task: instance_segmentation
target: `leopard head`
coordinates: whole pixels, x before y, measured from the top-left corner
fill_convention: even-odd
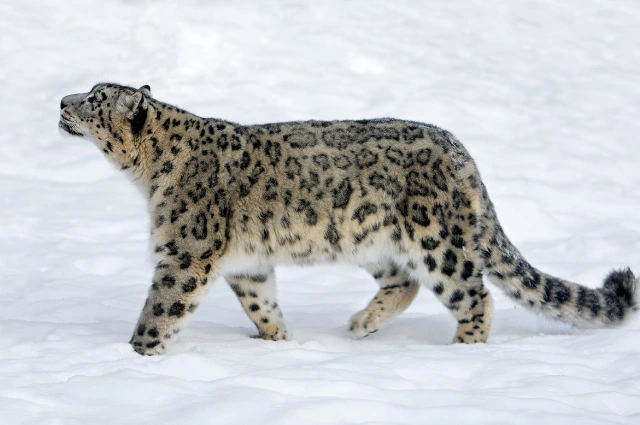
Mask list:
[[[138,159],[138,147],[147,118],[152,95],[148,85],[143,86],[136,90],[130,87],[107,83],[96,84],[88,93],[81,93],[65,96],[60,103],[60,115],[59,128],[63,134],[87,139],[97,146],[115,163],[127,168]]]

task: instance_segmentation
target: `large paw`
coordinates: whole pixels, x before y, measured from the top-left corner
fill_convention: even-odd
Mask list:
[[[452,341],[452,344],[464,344],[483,343],[487,341],[488,335],[488,329],[485,325],[484,321],[478,323],[462,319],[459,323],[456,333]]]
[[[259,334],[254,337],[266,340],[276,341],[283,340],[289,340],[290,336],[290,333],[285,323],[280,321],[273,321],[265,324],[262,322],[259,328]]]
[[[365,309],[352,316],[349,322],[349,330],[352,336],[353,337],[359,339],[367,336],[378,331],[381,323],[381,317],[380,312],[367,309]]]
[[[138,354],[145,355],[153,355],[164,354],[166,349],[165,342],[172,336],[169,334],[162,335],[155,327],[149,329],[144,325],[139,325],[136,330],[129,343],[131,344],[133,348]],[[174,333],[178,333],[175,330]]]

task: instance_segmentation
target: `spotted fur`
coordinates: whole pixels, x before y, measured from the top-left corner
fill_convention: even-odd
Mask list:
[[[149,295],[130,343],[141,354],[160,354],[200,303],[212,277],[224,275],[263,339],[280,340],[290,337],[276,298],[273,265],[348,262],[364,266],[378,282],[380,290],[366,308],[352,317],[349,330],[358,338],[374,332],[410,305],[421,284],[430,288],[459,321],[453,342],[470,343],[487,341],[491,322],[491,298],[481,279],[484,274],[516,301],[548,316],[584,327],[601,327],[620,323],[635,306],[636,279],[629,269],[610,273],[601,289],[590,289],[543,273],[529,264],[504,234],[475,164],[461,143],[450,133],[432,125],[392,119],[349,121],[310,121],[246,126],[216,119],[206,119],[153,99],[149,87],[133,88],[112,84],[97,84],[90,92],[62,98],[60,128],[69,134],[87,138],[97,145],[109,160],[129,174],[147,197],[154,251],[158,259]]]

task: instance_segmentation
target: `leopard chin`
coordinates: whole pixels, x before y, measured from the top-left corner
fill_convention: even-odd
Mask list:
[[[84,134],[74,130],[70,125],[62,120],[61,121],[60,119],[58,128],[59,127],[61,134],[65,135],[78,136],[84,136]]]

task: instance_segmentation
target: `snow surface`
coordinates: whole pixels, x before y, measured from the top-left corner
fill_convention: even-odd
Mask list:
[[[348,266],[278,269],[280,303],[295,335],[291,342],[267,342],[249,338],[255,331],[226,284],[219,282],[165,357],[138,357],[127,343],[144,300],[151,277],[145,204],[134,187],[87,142],[60,138],[57,129],[59,99],[66,94],[86,91],[99,80],[135,85],[151,84],[155,97],[199,114],[245,123],[306,119],[396,117],[433,123],[453,131],[475,157],[507,233],[533,264],[546,271],[596,287],[610,268],[629,265],[640,272],[640,2],[632,0],[494,1],[316,1],[160,2],[0,0],[0,242],[0,424],[111,424],[475,424],[640,424],[640,320],[637,316],[620,329],[580,331],[537,317],[511,303],[493,286],[496,308],[493,333],[487,345],[449,346],[455,321],[429,292],[423,289],[410,309],[380,332],[359,342],[349,338],[346,327],[349,316],[364,306],[378,288],[362,270]]]

